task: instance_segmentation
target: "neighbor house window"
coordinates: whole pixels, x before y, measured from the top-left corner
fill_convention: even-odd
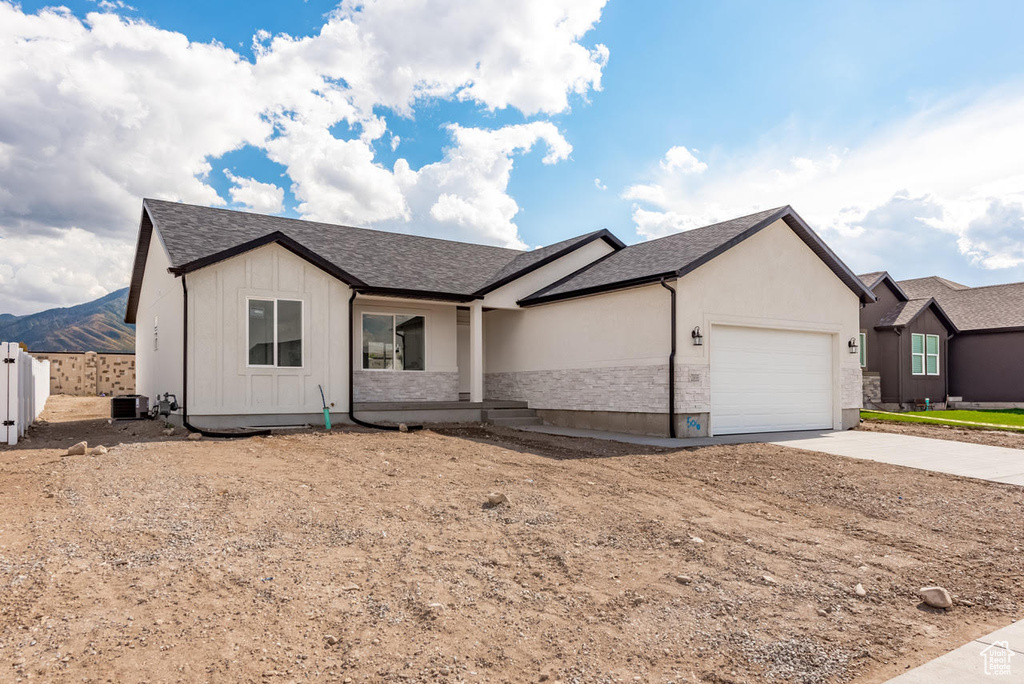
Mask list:
[[[867,364],[866,339],[866,334],[862,332],[859,335],[859,343],[860,365],[863,369]]]
[[[939,335],[926,335],[926,373],[929,375],[939,375]]]
[[[940,340],[939,335],[911,334],[912,356],[912,366],[911,370],[913,375],[939,375],[939,358]]]
[[[302,353],[303,302],[295,300],[273,299],[248,299],[248,362],[250,366],[285,367],[299,367],[303,366]]]
[[[423,316],[393,314],[375,314],[365,313],[362,318],[362,368],[366,370],[425,370],[425,320]]]
[[[153,332],[153,350],[156,351],[159,349],[158,326],[158,317],[154,315]]]

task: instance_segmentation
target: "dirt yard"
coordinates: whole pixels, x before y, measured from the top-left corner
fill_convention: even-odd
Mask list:
[[[896,433],[931,438],[1024,449],[1024,432],[966,428],[962,428],[936,424],[910,423],[894,421],[876,420],[865,420],[857,429],[868,431]]]
[[[161,423],[106,423],[107,402],[54,397],[31,438],[0,456],[0,680],[103,682],[339,681],[344,682],[880,682],[1024,615],[1024,586],[1020,581],[1024,489],[765,445],[747,445],[668,452],[611,443],[469,427],[407,434],[336,431],[222,442],[163,436]],[[957,603],[950,611],[927,609],[914,594],[920,586],[936,583],[949,588]],[[67,447],[82,438],[113,448],[106,455],[61,457]],[[484,503],[497,490],[510,502],[491,507]]]

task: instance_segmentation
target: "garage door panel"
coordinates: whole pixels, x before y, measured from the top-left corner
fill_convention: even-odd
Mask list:
[[[832,340],[830,335],[795,331],[716,326],[711,337],[711,359],[712,420],[715,434],[831,428],[833,395]]]

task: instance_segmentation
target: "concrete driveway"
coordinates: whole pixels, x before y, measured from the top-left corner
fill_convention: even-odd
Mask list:
[[[1024,450],[954,441],[895,434],[851,430],[838,432],[792,433],[765,440],[777,445],[870,460],[998,482],[1024,486]]]
[[[703,438],[674,439],[542,425],[544,426],[524,426],[519,429],[550,434],[612,440],[659,447],[682,448],[724,444],[760,442],[863,459],[993,481],[1024,486],[1024,450],[1018,449],[904,435],[850,430],[846,431],[817,431],[750,434]]]

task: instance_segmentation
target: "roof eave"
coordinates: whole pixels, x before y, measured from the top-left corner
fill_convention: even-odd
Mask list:
[[[156,229],[156,225],[144,199],[140,218],[136,249],[125,312],[124,323],[133,325],[136,323],[138,306],[141,289],[150,243],[152,239],[152,232]]]
[[[517,301],[520,306],[526,307],[558,301],[582,297],[651,284],[657,283],[664,279],[675,279],[679,276],[673,271],[640,277],[632,279],[561,293],[536,297],[532,295]]]
[[[186,274],[226,260],[269,244],[277,244],[348,285],[355,288],[364,288],[368,285],[358,278],[329,262],[287,235],[279,231],[268,234],[215,253],[169,269],[170,272],[176,275]]]
[[[613,252],[623,249],[626,245],[607,229],[602,229],[580,241],[551,254],[525,268],[519,270],[474,292],[475,297],[479,298],[485,295],[567,255],[597,240],[604,240],[613,248]]]
[[[877,301],[877,297],[846,265],[792,208],[787,205],[778,217],[785,221],[805,242],[858,297],[862,303],[869,303]]]
[[[482,299],[482,296],[471,294],[403,288],[391,288],[364,286],[362,287],[352,287],[360,294],[371,296],[375,295],[380,296],[459,302],[469,302]]]

